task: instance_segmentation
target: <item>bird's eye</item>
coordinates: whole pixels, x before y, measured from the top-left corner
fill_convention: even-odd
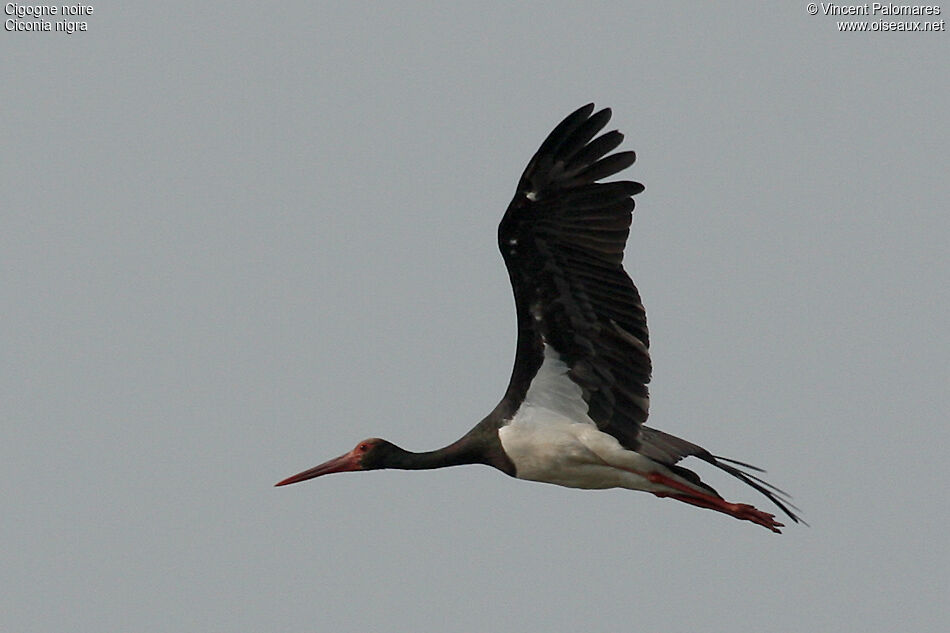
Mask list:
[[[369,449],[369,444],[367,443],[362,443],[358,445],[357,450],[364,453]]]

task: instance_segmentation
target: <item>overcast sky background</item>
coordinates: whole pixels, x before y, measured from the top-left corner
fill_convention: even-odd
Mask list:
[[[877,632],[945,630],[950,586],[948,524],[948,171],[948,33],[838,33],[834,17],[808,15],[805,3],[555,3],[377,6],[343,3],[95,3],[86,34],[1,32],[0,387],[3,427],[0,449],[0,630],[98,633],[162,631],[532,631]],[[514,307],[494,231],[526,162],[555,123],[589,100],[608,107],[639,160],[626,175],[644,183],[625,259],[647,305],[655,364],[651,425],[769,469],[769,480],[793,493],[811,527],[792,526],[781,536],[719,514],[629,491],[580,491],[512,480],[489,468],[346,474],[275,490],[273,483],[378,434],[414,451],[439,447],[457,438],[494,406],[507,384],[515,342]],[[769,505],[750,488],[698,468],[728,499]]]

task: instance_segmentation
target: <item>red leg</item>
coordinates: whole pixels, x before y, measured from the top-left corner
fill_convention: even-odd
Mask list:
[[[749,504],[739,504],[727,502],[722,498],[698,491],[667,476],[657,473],[651,473],[645,476],[651,481],[683,492],[683,494],[653,493],[657,496],[663,497],[667,496],[696,506],[721,512],[742,520],[747,520],[765,527],[777,533],[781,533],[779,528],[783,527],[783,524],[776,521],[774,515],[759,510]]]

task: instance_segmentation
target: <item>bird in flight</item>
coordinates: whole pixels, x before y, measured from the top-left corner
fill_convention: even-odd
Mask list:
[[[505,395],[493,410],[458,441],[438,450],[416,454],[377,437],[361,441],[350,452],[275,484],[282,486],[337,472],[383,469],[430,469],[467,464],[486,464],[516,478],[586,489],[624,488],[644,491],[750,521],[778,533],[783,526],[773,515],[747,504],[728,502],[692,471],[678,464],[686,457],[698,458],[732,475],[764,495],[796,523],[802,521],[785,493],[761,479],[755,466],[714,455],[698,445],[644,425],[648,417],[651,364],[646,316],[638,291],[621,265],[636,195],[645,189],[640,183],[629,181],[600,182],[635,163],[634,151],[613,152],[624,138],[617,130],[598,135],[612,116],[609,108],[594,112],[594,103],[574,111],[555,127],[529,162],[498,229],[498,243],[510,277],[516,307],[518,334],[514,366]]]

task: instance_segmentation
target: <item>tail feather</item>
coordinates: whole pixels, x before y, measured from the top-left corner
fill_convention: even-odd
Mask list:
[[[796,512],[802,511],[789,501],[789,494],[756,476],[746,472],[737,467],[725,462],[720,458],[707,453],[708,456],[696,455],[698,457],[737,478],[758,491],[765,496],[785,513],[791,519],[797,523],[807,524]]]
[[[809,525],[797,513],[802,511],[791,502],[789,494],[749,471],[764,473],[763,469],[738,460],[716,456],[700,446],[658,430],[643,426],[640,431],[638,451],[648,457],[669,467],[678,475],[707,489],[719,497],[718,493],[702,481],[696,473],[675,464],[685,457],[696,457],[731,475],[761,493],[780,509],[794,522]]]

